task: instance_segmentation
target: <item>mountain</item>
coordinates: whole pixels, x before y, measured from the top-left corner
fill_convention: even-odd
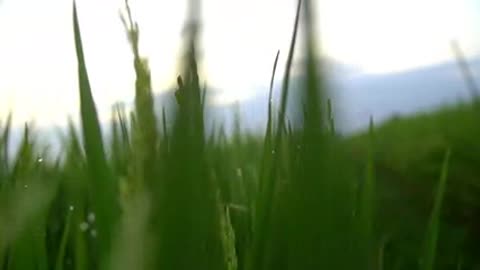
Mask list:
[[[368,124],[370,116],[378,123],[392,117],[399,117],[422,111],[430,111],[444,105],[449,105],[470,100],[470,96],[464,80],[456,62],[452,61],[436,65],[390,74],[363,74],[337,64],[331,64],[325,68],[327,74],[329,94],[333,101],[337,125],[341,131],[348,133],[364,129]],[[255,130],[265,125],[267,117],[268,88],[258,88],[255,95],[239,103],[239,108],[243,122],[248,129]],[[227,123],[232,123],[233,104],[213,109],[218,113],[223,114]],[[301,85],[302,77],[298,75],[291,80],[290,91],[290,99],[295,96],[295,91]],[[477,78],[480,70],[480,57],[468,61],[472,71]],[[281,92],[280,82],[274,89],[274,100],[278,106],[278,103]],[[293,113],[290,106],[289,112]]]
[[[454,61],[392,74],[363,74],[348,66],[328,60],[325,70],[330,95],[333,101],[337,128],[344,133],[352,133],[366,128],[371,115],[377,124],[390,118],[404,116],[423,111],[430,111],[444,105],[450,105],[463,101],[467,101],[471,98],[461,73]],[[238,110],[243,127],[258,134],[263,134],[265,124],[267,120],[268,88],[264,87],[258,87],[253,95],[237,104],[219,105],[211,105],[207,107],[208,120],[206,124],[207,130],[223,125],[226,131],[232,130],[234,119],[234,113]],[[158,116],[161,116],[162,107],[166,108],[167,117],[173,115],[172,106],[176,102],[172,90],[154,95]],[[290,99],[295,97],[295,93],[302,81],[301,72],[295,72],[290,85]],[[277,74],[277,80],[273,92],[274,107],[278,107],[279,99],[281,92],[281,82],[282,74]],[[479,77],[480,65],[480,58],[473,58],[468,62],[475,78]],[[12,145],[17,145],[20,140],[22,132],[20,127],[13,130],[12,139]],[[210,104],[222,90],[209,87],[207,96]],[[48,128],[44,127],[42,133],[58,136]],[[291,117],[294,112],[293,108],[290,104],[288,111]],[[109,123],[103,123],[105,134],[109,127]],[[298,61],[295,65],[301,65]]]
[[[345,118],[345,128],[350,131],[367,126],[371,114],[376,121],[381,121],[394,116],[407,115],[422,111],[430,111],[444,105],[449,105],[464,101],[469,101],[471,97],[461,73],[455,61],[398,73],[382,75],[366,75],[345,79],[340,76],[336,80],[336,86],[334,90],[338,95],[337,103]],[[472,72],[480,70],[480,58],[469,61]]]

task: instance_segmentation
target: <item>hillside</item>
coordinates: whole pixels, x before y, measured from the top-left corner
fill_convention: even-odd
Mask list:
[[[459,250],[470,250],[480,238],[480,181],[478,177],[480,173],[480,143],[478,139],[480,135],[479,112],[466,103],[461,105],[446,107],[427,113],[422,113],[405,118],[399,117],[393,118],[376,127],[374,132],[375,166],[378,186],[380,222],[384,223],[383,230],[386,235],[393,235],[402,228],[402,235],[397,235],[397,239],[420,236],[423,228],[430,213],[435,188],[439,178],[443,158],[447,149],[450,148],[452,152],[449,168],[446,196],[442,215],[444,220],[441,236],[444,259],[455,257]],[[366,159],[368,134],[358,133],[348,139],[347,143],[354,159],[361,168]],[[404,250],[411,252],[413,248],[409,247]]]

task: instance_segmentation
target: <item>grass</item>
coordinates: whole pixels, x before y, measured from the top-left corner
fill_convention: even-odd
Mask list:
[[[378,200],[377,205],[381,205],[379,212],[383,219],[376,220],[382,224],[380,229],[387,235],[394,231],[400,235],[396,244],[390,243],[390,249],[403,247],[402,253],[408,253],[408,249],[420,251],[411,244],[414,241],[423,242],[426,237],[423,230],[418,229],[432,223],[428,218],[433,214],[435,198],[431,191],[437,189],[438,177],[443,168],[446,150],[450,148],[451,156],[448,166],[448,185],[444,192],[439,236],[438,238],[437,253],[443,263],[454,267],[460,255],[470,257],[478,238],[476,231],[477,226],[478,188],[476,181],[478,173],[476,164],[478,160],[475,153],[478,145],[475,139],[478,133],[476,108],[470,104],[461,104],[435,111],[404,118],[393,119],[377,127],[375,133],[375,172],[377,180]],[[358,166],[367,158],[369,151],[367,147],[369,139],[368,134],[360,134],[347,140],[348,148]],[[406,219],[412,224],[405,224]],[[414,264],[413,259],[408,260]],[[455,122],[455,128],[451,127]]]
[[[81,34],[75,4],[73,8],[73,28],[78,66],[81,127],[78,131],[72,123],[63,137],[61,156],[49,155],[35,140],[35,133],[29,125],[25,126],[23,140],[15,155],[9,157],[11,116],[0,126],[0,269],[223,269],[227,270],[288,269],[437,269],[474,266],[475,261],[458,231],[472,234],[467,225],[449,222],[460,218],[450,216],[459,208],[477,209],[476,157],[468,151],[476,146],[476,119],[469,105],[407,120],[395,120],[375,128],[372,120],[369,132],[349,138],[337,137],[330,101],[325,99],[327,91],[320,71],[312,10],[313,1],[299,1],[282,86],[279,110],[273,108],[272,90],[280,51],[276,55],[272,69],[267,122],[264,138],[243,132],[238,115],[233,136],[227,136],[221,125],[210,133],[205,131],[208,89],[203,89],[198,75],[196,42],[199,21],[197,1],[190,3],[188,30],[177,88],[173,113],[162,108],[162,116],[156,117],[148,63],[139,50],[140,32],[126,1],[126,14],[122,18],[132,51],[135,74],[135,106],[131,112],[120,106],[114,107],[109,139],[103,140],[83,54]],[[290,74],[298,37],[301,31],[307,57],[303,67],[305,82],[293,93],[297,98],[288,100]],[[292,102],[298,114],[286,116],[287,102]],[[461,178],[461,183],[446,185],[448,171],[449,184]],[[444,249],[461,247],[462,253]],[[450,129],[451,122],[458,122],[457,129]]]
[[[103,256],[107,256],[110,251],[114,226],[118,219],[119,207],[116,196],[118,185],[115,185],[111,170],[107,163],[107,160],[102,139],[102,135],[95,105],[92,94],[83,53],[82,43],[75,3],[73,9],[73,20],[76,50],[77,54],[78,68],[80,103],[80,111],[82,123],[82,130],[87,169],[89,173],[89,187],[92,191],[93,207],[98,218],[99,244],[99,251]]]

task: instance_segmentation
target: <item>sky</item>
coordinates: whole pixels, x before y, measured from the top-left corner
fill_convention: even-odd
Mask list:
[[[357,75],[368,74],[388,74],[417,68],[451,60],[450,40],[457,39],[467,56],[477,56],[480,51],[480,27],[477,22],[480,17],[480,3],[475,0],[317,0],[315,11],[317,19],[316,29],[319,34],[319,50],[323,56],[357,71]],[[66,122],[67,116],[78,117],[78,83],[72,23],[72,2],[67,0],[0,0],[0,120],[13,110],[15,123],[33,120],[39,126],[60,125]],[[219,90],[214,102],[220,106],[247,99],[259,91],[266,91],[276,50],[281,50],[279,75],[283,69],[293,26],[296,0],[204,0],[202,8],[202,36],[200,46],[202,75],[207,84]],[[124,0],[77,0],[78,11],[88,70],[97,107],[102,118],[109,118],[112,103],[119,101],[132,101],[134,92],[134,76],[132,56],[119,15],[124,6]],[[140,27],[140,53],[149,59],[154,91],[160,92],[173,87],[178,71],[178,58],[180,54],[187,1],[130,0],[134,16]]]

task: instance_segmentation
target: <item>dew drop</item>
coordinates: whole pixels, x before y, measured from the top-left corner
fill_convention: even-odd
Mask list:
[[[82,232],[86,232],[84,231],[88,230],[89,224],[86,222],[82,222],[79,226],[79,227]]]
[[[88,222],[93,223],[95,220],[95,214],[92,212],[90,212],[87,217]]]
[[[241,168],[237,168],[236,171],[238,177],[242,177],[243,173],[242,174],[242,169]]]

